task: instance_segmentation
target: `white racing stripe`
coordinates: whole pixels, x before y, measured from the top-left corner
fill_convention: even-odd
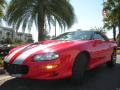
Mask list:
[[[20,51],[28,46],[29,45],[25,46],[19,49],[14,51],[9,55],[7,55],[9,56],[5,58],[5,62],[9,62],[14,55]]]
[[[41,45],[37,47],[36,47],[24,52],[14,60],[13,64],[21,64],[25,61],[23,60],[27,60],[25,59],[27,58],[32,54],[40,50],[43,50],[48,47],[59,43],[52,43],[48,45]]]

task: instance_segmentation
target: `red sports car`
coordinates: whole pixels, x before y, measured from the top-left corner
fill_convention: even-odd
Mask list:
[[[51,40],[47,40],[36,43],[34,43],[17,47],[11,50],[4,60],[4,67],[7,72],[11,75],[17,77],[23,78],[38,79],[51,80],[55,79],[59,79],[67,77],[72,77],[70,78],[76,82],[77,82],[81,81],[84,75],[85,71],[92,69],[101,64],[103,64],[105,63],[110,67],[114,66],[116,62],[116,47],[117,47],[116,43],[110,40],[103,34],[97,31],[75,31],[71,32],[68,32],[61,35]]]

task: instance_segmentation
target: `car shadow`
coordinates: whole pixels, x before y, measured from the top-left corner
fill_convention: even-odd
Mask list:
[[[97,68],[93,70],[87,72],[84,78],[84,80],[82,84],[76,85],[75,85],[70,82],[70,79],[65,79],[50,81],[43,80],[39,80],[17,79],[17,78],[9,80],[4,83],[0,86],[0,90],[62,90],[60,89],[65,90],[120,90],[120,64],[117,64],[116,67],[112,68],[108,68],[104,65]]]

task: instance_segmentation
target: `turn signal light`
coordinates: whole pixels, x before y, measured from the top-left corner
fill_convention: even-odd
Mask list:
[[[57,65],[48,65],[47,64],[46,69],[50,70],[51,69],[57,68],[59,66]]]

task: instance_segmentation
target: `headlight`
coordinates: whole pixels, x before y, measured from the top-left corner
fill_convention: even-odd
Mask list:
[[[57,59],[59,56],[58,54],[51,52],[50,53],[40,54],[37,55],[33,57],[33,61],[37,62],[44,61]]]

